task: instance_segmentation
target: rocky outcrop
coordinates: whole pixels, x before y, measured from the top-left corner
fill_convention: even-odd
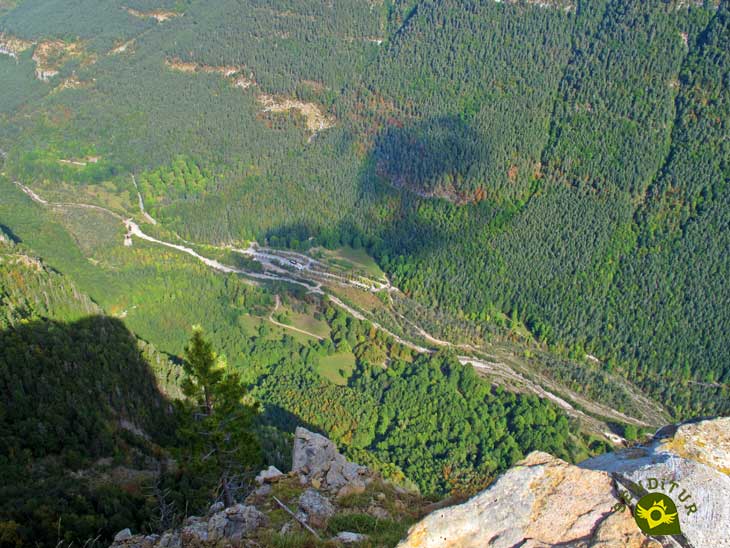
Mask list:
[[[311,432],[299,426],[295,432],[292,460],[292,472],[299,474],[302,482],[310,484],[317,488],[321,487],[336,492],[352,482],[365,483],[372,474],[367,468],[351,462],[339,453],[334,443],[322,435]]]
[[[287,545],[289,535],[305,535],[316,545],[328,538],[325,545],[342,546],[363,543],[367,546],[392,546],[402,537],[400,548],[513,548],[563,547],[580,548],[730,548],[726,527],[730,522],[730,417],[682,424],[661,429],[648,443],[590,459],[576,466],[542,452],[534,452],[499,478],[491,487],[461,505],[438,509],[406,531],[427,504],[417,495],[390,485],[369,469],[348,461],[328,438],[299,427],[295,432],[292,472],[285,474],[271,466],[256,477],[257,487],[243,503],[225,509],[220,502],[211,506],[206,517],[189,517],[181,528],[158,535],[134,535],[128,530],[119,531],[112,548],[209,548]],[[640,530],[632,513],[639,499],[648,492],[663,492],[676,503],[682,534],[677,536],[649,537]],[[378,528],[368,530],[368,536],[347,529],[347,525],[370,521],[398,528],[395,536],[382,535]]]
[[[237,504],[213,515],[208,522],[208,538],[213,541],[224,540],[234,543],[240,543],[243,538],[260,527],[265,526],[268,522],[268,518],[261,512],[252,506]]]
[[[132,535],[129,529],[121,530],[115,537],[112,548],[216,548],[226,546],[240,546],[244,544],[244,539],[269,523],[268,517],[254,507],[248,505],[238,504],[231,507],[215,512],[206,519],[195,516],[188,518],[182,528],[178,531],[171,531],[161,535]]]
[[[155,19],[159,24],[173,18],[182,16],[184,14],[179,12],[173,11],[159,10],[149,11],[145,12],[130,8],[126,8],[126,11],[131,15],[135,17],[142,18],[150,18]]]
[[[610,473],[617,477],[620,483],[619,489],[626,490],[636,501],[645,491],[665,493],[674,500],[678,508],[681,528],[685,538],[695,547],[730,548],[730,535],[717,524],[730,524],[730,417],[712,420],[699,421],[660,429],[649,444],[600,456],[581,463],[580,467],[589,470],[598,470]]]
[[[593,546],[596,539],[605,537],[608,530],[620,532],[625,547],[655,546],[645,542],[628,512],[613,513],[612,509],[619,500],[614,491],[611,477],[606,473],[585,471],[547,454],[535,452],[505,474],[490,488],[464,504],[435,512],[412,528],[407,539],[400,546],[413,548],[482,547],[509,548],[515,546],[543,546],[569,542],[579,546]]]
[[[257,98],[264,108],[263,112],[282,113],[292,110],[297,110],[305,118],[307,127],[310,132],[314,134],[320,131],[333,127],[335,122],[332,118],[323,113],[321,108],[314,103],[301,101],[289,98],[276,97],[265,94],[260,94]]]
[[[274,466],[270,466],[266,469],[261,471],[255,478],[255,480],[258,485],[262,485],[266,483],[269,483],[283,476],[283,473]]]
[[[649,444],[604,455],[574,466],[544,453],[533,453],[498,479],[493,485],[464,504],[436,511],[411,528],[407,538],[398,546],[402,548],[537,547],[551,546],[592,547],[645,547],[678,546],[700,548],[730,548],[726,525],[730,523],[730,478],[727,473],[730,462],[730,417],[661,429]],[[640,531],[631,511],[639,498],[648,492],[665,492],[676,503],[682,536],[650,538]]]
[[[350,532],[340,532],[331,540],[344,544],[355,544],[363,542],[367,540],[367,536],[366,535]]]
[[[93,56],[89,56],[84,54],[82,42],[66,42],[62,40],[47,40],[38,43],[33,53],[32,58],[36,65],[36,78],[42,81],[47,82],[60,73],[61,67],[70,60],[74,58],[86,57],[84,62],[87,64],[93,61]]]
[[[217,73],[232,82],[235,87],[246,89],[256,85],[253,73],[244,66],[224,65],[208,65],[199,63],[192,61],[183,61],[181,58],[165,59],[165,65],[172,70],[189,74],[200,73]]]
[[[409,523],[415,521],[423,502],[419,495],[390,485],[369,469],[349,461],[338,451],[334,443],[325,437],[299,427],[295,434],[293,454],[293,470],[286,474],[271,465],[255,477],[255,488],[242,503],[226,508],[219,502],[211,505],[205,517],[190,516],[179,528],[160,535],[135,535],[127,528],[116,535],[112,548],[211,548],[286,545],[288,535],[305,535],[314,540],[328,538],[326,546],[344,546],[370,541],[376,546],[383,545],[374,532],[371,537],[345,528],[350,523],[371,523],[376,520],[389,520],[391,529],[395,525],[403,528],[399,536],[404,535]],[[332,519],[336,516],[347,518],[340,528],[334,528]],[[386,544],[392,545],[397,541],[397,537]],[[292,542],[300,546],[300,539]]]
[[[7,55],[13,58],[17,59],[18,55],[33,46],[34,42],[22,39],[12,36],[0,32],[0,54]]]

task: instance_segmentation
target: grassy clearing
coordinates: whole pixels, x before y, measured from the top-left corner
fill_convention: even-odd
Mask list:
[[[98,205],[112,210],[119,213],[124,212],[138,213],[137,195],[132,193],[133,188],[130,177],[128,190],[120,190],[115,182],[110,181],[94,184],[74,184],[66,182],[52,181],[46,181],[34,184],[34,189],[44,198],[52,202],[71,202]]]
[[[322,248],[318,249],[316,255],[320,255],[322,259],[332,265],[349,272],[359,272],[371,278],[380,279],[384,278],[384,274],[372,257],[370,257],[364,249],[354,249],[350,247],[344,247],[336,250],[329,250]]]
[[[260,326],[265,320],[259,317],[254,316],[250,314],[241,314],[238,318],[238,325],[241,330],[243,335],[249,337],[257,334]],[[271,328],[275,327],[267,322],[267,323]]]
[[[71,208],[60,209],[55,211],[55,216],[74,238],[83,254],[88,257],[92,257],[99,253],[103,254],[108,249],[121,246],[124,238],[124,228],[121,222],[102,211],[90,209],[69,207]]]
[[[318,320],[311,315],[294,311],[287,308],[282,310],[286,315],[289,321],[288,325],[295,327],[327,339],[330,335],[330,329],[327,323],[322,320]]]
[[[284,335],[292,338],[299,343],[305,346],[314,341],[318,341],[318,338],[291,329],[274,324],[267,317],[265,320],[267,332],[266,339],[269,340],[280,340]]]
[[[333,294],[341,299],[346,303],[354,305],[354,307],[366,312],[372,314],[379,310],[389,313],[386,306],[376,294],[364,291],[351,287],[344,287],[333,284],[328,284],[327,287]]]
[[[341,385],[345,385],[355,368],[355,356],[350,352],[344,353],[337,353],[330,356],[320,357],[317,369],[319,374],[336,384]]]

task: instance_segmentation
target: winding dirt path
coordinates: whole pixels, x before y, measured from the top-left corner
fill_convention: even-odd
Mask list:
[[[314,293],[323,294],[322,289],[294,279],[272,274],[253,272],[223,264],[218,261],[205,257],[188,247],[157,239],[144,233],[137,223],[129,218],[125,218],[117,213],[104,207],[90,204],[59,202],[49,202],[41,197],[30,188],[17,181],[14,183],[19,186],[23,192],[36,202],[47,207],[72,207],[92,209],[106,213],[121,221],[127,229],[126,240],[133,236],[146,241],[181,251],[199,260],[212,269],[225,273],[234,273],[253,278],[270,281],[281,281],[302,286]]]
[[[303,334],[321,341],[326,340],[320,336],[302,329],[276,321],[273,317],[274,313],[280,308],[280,297],[277,293],[275,296],[275,307],[267,319],[273,324],[285,329],[287,329]]]
[[[145,209],[143,199],[139,190],[139,188],[134,175],[132,175],[132,179],[137,195],[138,199],[138,203],[140,211],[144,218],[153,225],[157,225],[157,221],[148,214]]]

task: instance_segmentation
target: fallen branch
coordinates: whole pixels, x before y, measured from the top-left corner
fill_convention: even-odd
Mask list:
[[[276,497],[274,495],[273,499],[278,505],[290,515],[307,530],[315,536],[318,540],[322,540],[318,533],[302,520],[283,503]]]

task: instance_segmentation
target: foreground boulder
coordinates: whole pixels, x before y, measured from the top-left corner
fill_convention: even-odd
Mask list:
[[[605,473],[585,471],[545,453],[535,452],[506,473],[490,488],[463,504],[434,512],[411,529],[408,538],[400,546],[416,548],[480,547],[508,548],[516,546],[543,546],[569,542],[581,542],[580,546],[589,546],[620,536],[622,543],[615,546],[640,547],[661,546],[646,541],[628,512],[613,513],[611,508],[619,501],[613,493],[611,477]]]
[[[628,547],[643,548],[669,546],[703,548],[730,548],[730,536],[727,531],[730,516],[730,417],[662,429],[648,445],[617,451],[574,466],[544,453],[534,452],[502,476],[489,488],[463,504],[434,512],[410,529],[407,539],[398,545],[402,548],[473,548],[489,546],[494,548],[564,546],[579,548],[600,547]],[[640,530],[631,510],[646,492],[663,492],[675,501],[683,535],[650,538]]]
[[[268,524],[268,518],[254,507],[241,504],[237,504],[213,515],[208,522],[208,538],[213,541],[225,539],[233,543],[240,543],[242,539],[259,528]]]
[[[267,469],[263,470],[255,477],[255,481],[258,485],[262,485],[276,480],[282,477],[283,473],[274,466],[269,466]]]
[[[580,463],[581,468],[612,473],[620,482],[620,489],[627,491],[638,500],[641,488],[651,492],[661,492],[669,496],[677,505],[682,533],[694,548],[706,547],[721,548],[730,547],[730,441],[730,417],[717,419],[692,422],[660,429],[649,444],[599,456]]]

